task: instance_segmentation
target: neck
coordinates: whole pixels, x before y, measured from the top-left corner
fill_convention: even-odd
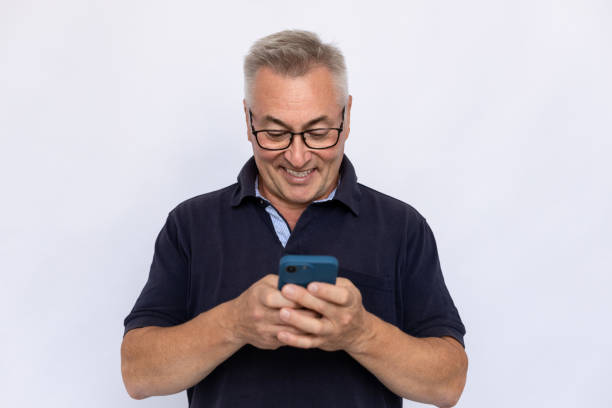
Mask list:
[[[258,179],[258,189],[260,194],[269,201],[287,222],[291,230],[293,230],[301,215],[310,204],[310,202],[302,204],[303,203],[292,203],[282,200],[269,192],[262,180],[260,176]],[[313,201],[321,200],[329,196],[338,183],[338,177],[336,177],[334,182],[321,197],[317,197]]]

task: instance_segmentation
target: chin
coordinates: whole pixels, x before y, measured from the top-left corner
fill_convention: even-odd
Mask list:
[[[285,195],[288,201],[298,204],[308,204],[316,199],[312,193],[302,194],[292,194],[290,193]]]
[[[287,200],[293,203],[302,205],[311,203],[311,202],[315,200],[308,197],[304,197],[300,196],[296,197],[294,196],[290,196]]]

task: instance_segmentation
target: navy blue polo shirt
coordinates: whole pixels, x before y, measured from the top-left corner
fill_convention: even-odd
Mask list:
[[[443,279],[434,237],[425,219],[411,206],[358,183],[353,166],[345,155],[340,168],[341,182],[333,199],[309,205],[299,219],[285,247],[280,242],[265,207],[268,203],[255,196],[254,182],[258,170],[252,157],[240,172],[237,183],[223,189],[186,200],[171,211],[155,243],[155,250],[148,279],[130,314],[124,319],[125,333],[131,329],[148,326],[166,327],[181,324],[226,301],[236,298],[252,284],[267,274],[277,273],[279,259],[286,254],[334,255],[339,261],[339,275],[352,281],[361,290],[363,305],[369,311],[414,337],[452,336],[462,343],[465,329]],[[379,380],[344,351],[329,352],[318,349],[300,349],[287,346],[272,350],[262,350],[250,345],[245,345],[217,367],[199,383],[187,390],[189,407],[402,407],[402,399],[384,386]]]

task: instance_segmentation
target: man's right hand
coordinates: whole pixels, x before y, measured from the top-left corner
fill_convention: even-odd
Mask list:
[[[277,334],[281,331],[286,331],[296,334],[307,335],[307,334],[291,326],[286,325],[280,318],[280,308],[285,307],[296,309],[295,313],[314,317],[319,316],[316,312],[303,308],[298,304],[285,298],[278,289],[278,275],[270,274],[257,281],[239,296],[231,302],[233,307],[233,333],[237,341],[242,344],[250,344],[261,349],[274,349],[287,345],[277,340]]]

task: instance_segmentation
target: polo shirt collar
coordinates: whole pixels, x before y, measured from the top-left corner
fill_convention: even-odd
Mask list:
[[[333,199],[340,201],[350,209],[355,215],[359,215],[359,207],[361,195],[360,188],[357,182],[357,178],[355,170],[352,164],[346,155],[344,155],[339,171],[341,179],[341,182]]]
[[[346,155],[344,155],[339,171],[341,181],[338,186],[335,195],[333,199],[341,202],[351,210],[355,215],[359,215],[359,203],[361,195],[360,189],[357,183],[357,177],[353,166]],[[252,156],[245,164],[241,170],[237,179],[238,183],[231,200],[231,204],[234,208],[239,205],[248,197],[255,197],[255,182],[258,172],[254,157]]]

